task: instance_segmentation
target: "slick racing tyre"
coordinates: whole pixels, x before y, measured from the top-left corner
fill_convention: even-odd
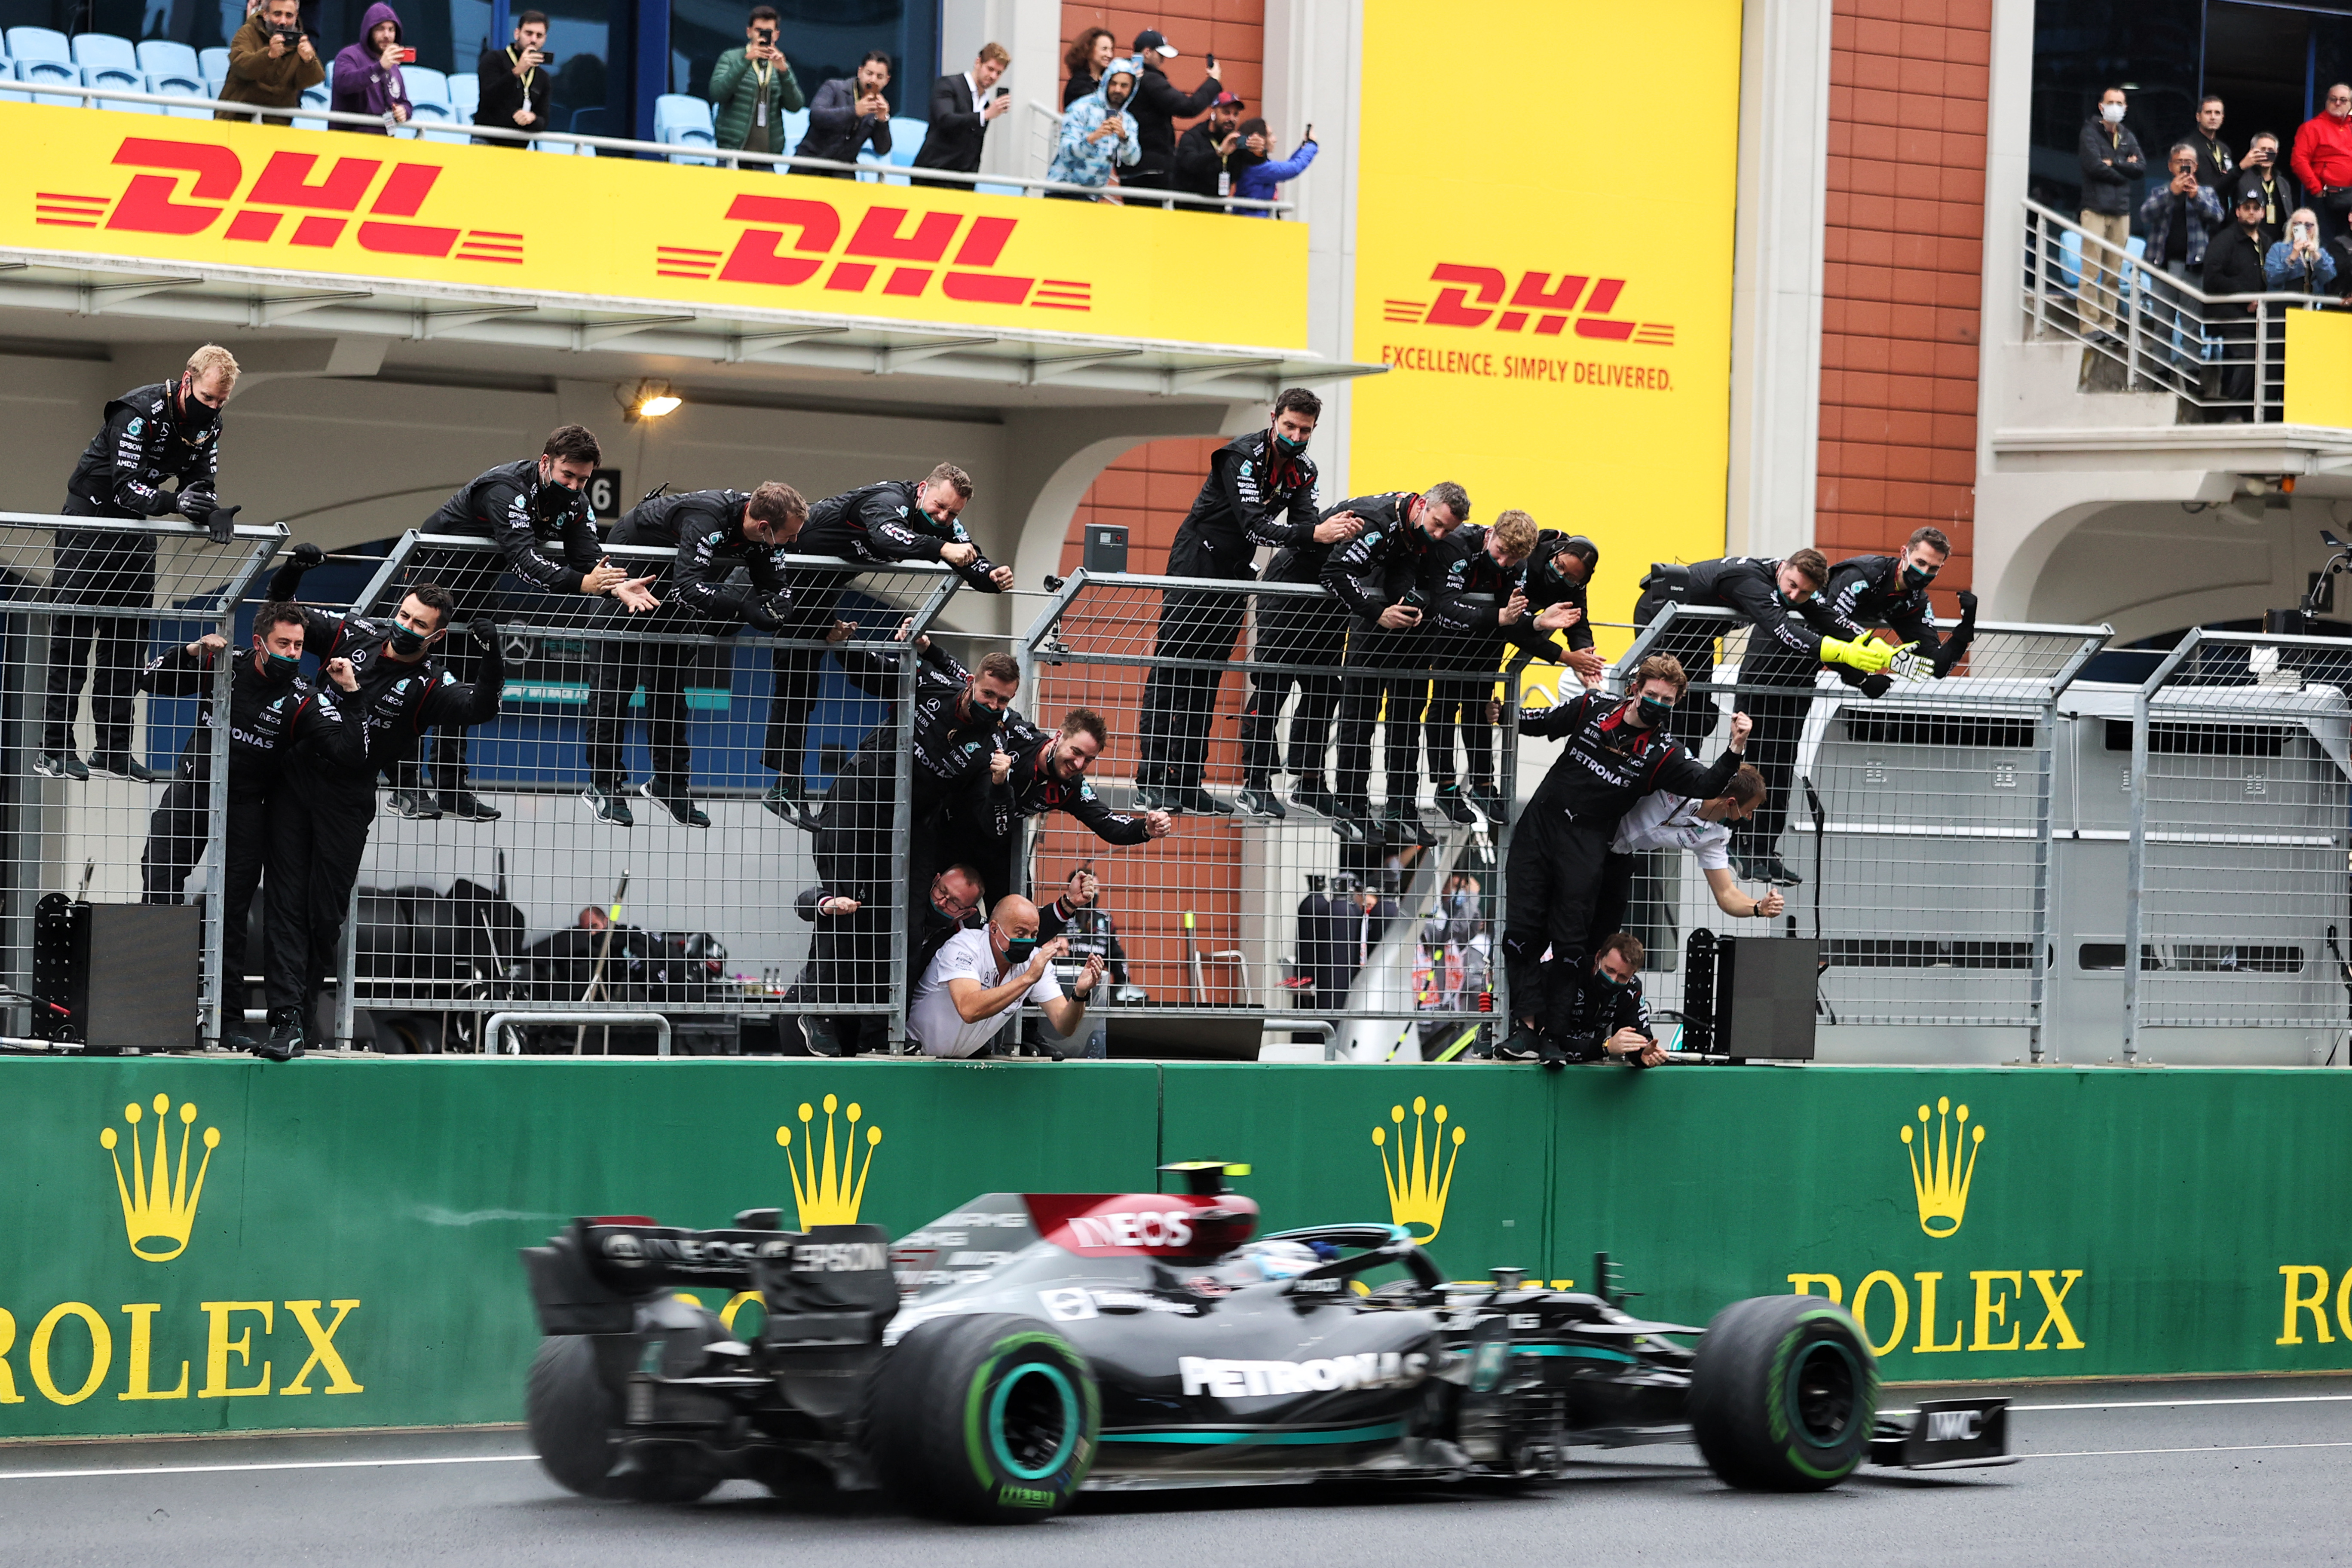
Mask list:
[[[1027,1523],[1052,1518],[1073,1502],[1091,1467],[1100,1424],[1099,1396],[1091,1368],[1075,1348],[1038,1320],[1010,1314],[976,1314],[939,1318],[918,1325],[887,1355],[868,1393],[866,1440],[879,1479],[898,1502],[911,1510],[979,1522]]]
[[[635,1463],[615,1475],[622,1450],[616,1433],[625,1421],[621,1398],[599,1375],[593,1339],[580,1334],[545,1337],[529,1371],[526,1394],[527,1426],[536,1452],[551,1478],[569,1490],[591,1498],[680,1503],[695,1501],[713,1489],[722,1478],[682,1447],[643,1449]],[[727,1337],[713,1316],[702,1342]]]
[[[1842,1308],[1816,1297],[1790,1295],[1750,1299],[1732,1303],[1716,1315],[1700,1343],[1693,1371],[1690,1413],[1696,1440],[1717,1476],[1730,1486],[1760,1490],[1796,1491],[1824,1489],[1849,1476],[1866,1454],[1875,1415],[1875,1361],[1851,1317]]]

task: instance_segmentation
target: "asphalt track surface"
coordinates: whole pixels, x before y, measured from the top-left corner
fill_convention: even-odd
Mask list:
[[[1837,1490],[1801,1497],[1741,1494],[1717,1485],[1691,1448],[1583,1451],[1573,1479],[1517,1493],[1442,1488],[1288,1488],[1089,1499],[1076,1512],[1039,1527],[990,1530],[900,1518],[865,1499],[793,1508],[740,1482],[689,1508],[623,1505],[577,1499],[548,1480],[516,1430],[0,1447],[0,1563],[14,1564],[316,1564],[662,1565],[774,1561],[880,1568],[952,1562],[960,1568],[1319,1563],[1364,1568],[1569,1563],[2324,1563],[2352,1559],[2352,1378],[2051,1386],[2016,1390],[2011,1468],[1924,1476],[1866,1469]],[[1893,1390],[1890,1406],[1921,1392]]]

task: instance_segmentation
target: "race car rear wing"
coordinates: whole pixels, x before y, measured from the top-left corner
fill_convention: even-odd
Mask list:
[[[762,1341],[803,1343],[866,1342],[876,1339],[900,1302],[890,1269],[887,1233],[871,1226],[820,1226],[804,1233],[773,1228],[774,1210],[739,1214],[744,1227],[703,1231],[665,1226],[635,1215],[576,1220],[544,1247],[520,1249],[545,1334],[629,1333],[640,1300],[683,1287],[759,1292],[767,1311]]]

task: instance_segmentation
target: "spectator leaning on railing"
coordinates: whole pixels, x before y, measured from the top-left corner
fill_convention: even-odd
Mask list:
[[[2318,219],[2323,242],[2352,235],[2352,85],[2338,81],[2326,90],[2323,112],[2305,123],[2295,134],[2292,159],[2293,170]]]
[[[544,13],[526,9],[516,20],[512,45],[503,49],[483,53],[478,67],[478,103],[474,123],[478,126],[534,132],[547,129],[552,82],[543,47],[549,28]],[[479,144],[517,147],[524,143],[506,139],[476,139]]]
[[[298,0],[269,0],[266,5],[250,16],[230,41],[228,75],[218,94],[221,100],[284,109],[299,108],[302,90],[325,80],[325,70],[301,25]],[[215,118],[222,120],[258,120],[263,117],[217,110]]]
[[[2080,135],[2079,154],[2083,188],[2080,225],[2088,236],[2122,252],[2131,237],[2130,191],[2146,172],[2145,157],[2133,132],[2123,124],[2127,102],[2122,88],[2108,88],[2102,93],[2097,115],[2084,123]],[[2082,260],[2079,314],[2084,331],[2092,338],[2114,335],[2120,272],[2103,252],[2086,245]]]
[[[1098,189],[1108,187],[1114,166],[1132,166],[1139,156],[1133,118],[1127,111],[1140,70],[1132,61],[1120,60],[1108,66],[1105,79],[1096,90],[1072,106],[1063,117],[1058,145],[1048,169],[1048,179]],[[1075,200],[1095,199],[1073,192],[1053,191],[1048,195]]]
[[[978,173],[989,124],[1012,107],[1012,99],[997,83],[1011,62],[1009,52],[1000,44],[992,41],[982,47],[971,69],[938,77],[930,89],[929,123],[925,139],[913,162],[914,168]]]
[[[888,106],[884,95],[891,75],[889,56],[879,51],[869,51],[861,61],[855,79],[838,79],[823,83],[811,105],[808,129],[797,151],[800,156],[854,163],[869,140],[877,155],[887,156],[892,150]],[[820,174],[837,178],[854,178],[847,171],[803,170],[803,174]]]
[[[1241,125],[1242,144],[1227,161],[1233,174],[1233,195],[1242,199],[1270,201],[1277,196],[1279,184],[1302,174],[1314,160],[1318,144],[1309,136],[1288,160],[1276,162],[1270,157],[1274,143],[1265,120],[1254,117]],[[1269,209],[1246,209],[1244,216],[1273,216]]]
[[[711,69],[708,90],[716,111],[715,142],[720,149],[768,153],[783,153],[780,116],[803,109],[805,100],[788,60],[775,43],[780,22],[777,11],[762,5],[751,13],[746,27],[747,43],[741,49],[724,52]]]
[[[334,58],[331,108],[342,112],[378,116],[386,121],[385,125],[365,126],[330,121],[331,129],[383,135],[391,123],[405,123],[410,116],[410,103],[400,68],[403,62],[402,26],[393,6],[380,2],[366,9],[360,40],[342,48]]]

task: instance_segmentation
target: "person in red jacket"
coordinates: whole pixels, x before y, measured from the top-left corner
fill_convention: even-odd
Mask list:
[[[2323,112],[2306,122],[2297,131],[2293,146],[2292,167],[2319,220],[2323,242],[2352,234],[2352,86],[2339,81],[2326,89]]]

